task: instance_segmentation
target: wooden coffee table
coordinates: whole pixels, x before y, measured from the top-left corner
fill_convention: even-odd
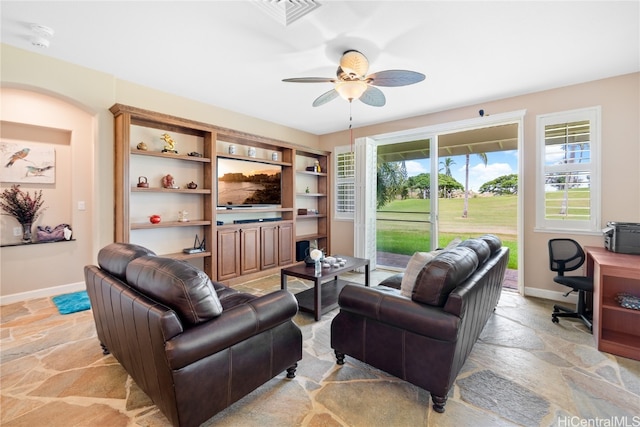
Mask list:
[[[287,290],[287,277],[290,276],[312,281],[314,282],[314,288],[295,294],[300,310],[313,313],[316,321],[320,320],[322,314],[332,310],[338,306],[338,297],[340,292],[345,285],[352,282],[344,280],[338,278],[339,274],[349,272],[361,267],[365,267],[365,286],[369,286],[370,273],[369,264],[369,260],[345,256],[338,256],[346,260],[346,264],[341,267],[323,267],[321,274],[315,275],[315,265],[307,266],[304,262],[281,270],[281,289]],[[327,277],[332,279],[323,282]]]

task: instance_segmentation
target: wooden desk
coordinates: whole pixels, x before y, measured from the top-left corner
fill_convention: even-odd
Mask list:
[[[616,299],[618,293],[628,293],[633,295],[640,296],[640,255],[622,254],[611,252],[601,247],[588,247],[584,248],[587,257],[586,264],[587,275],[594,278],[594,293],[593,332],[598,350],[640,361],[640,310],[627,309],[620,306]]]

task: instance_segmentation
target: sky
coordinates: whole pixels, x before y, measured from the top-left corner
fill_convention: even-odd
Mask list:
[[[472,154],[470,160],[469,187],[473,191],[477,193],[481,185],[498,177],[505,175],[518,173],[518,163],[517,150],[493,152],[486,153],[488,162],[486,168],[480,156]],[[454,162],[450,167],[452,176],[460,183],[464,186],[465,178],[465,156],[450,156]],[[409,177],[429,172],[429,159],[422,160],[413,160],[405,162],[407,173]],[[441,157],[439,161],[442,169],[445,157]],[[443,169],[440,173],[444,173]]]

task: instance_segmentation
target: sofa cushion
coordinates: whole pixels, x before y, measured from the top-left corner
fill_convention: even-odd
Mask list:
[[[468,247],[474,251],[478,257],[478,261],[479,265],[483,265],[491,256],[491,250],[488,244],[485,240],[478,238],[472,238],[464,241],[459,244],[460,247]]]
[[[492,255],[496,253],[502,247],[502,243],[500,238],[492,234],[486,234],[482,236],[480,236],[480,239],[484,240],[489,246]]]
[[[176,312],[183,322],[193,325],[204,322],[220,315],[223,309],[213,285],[208,276],[203,272],[187,262],[166,258],[145,256],[134,260],[128,266],[126,272],[126,279],[130,286],[172,309]]]
[[[402,277],[400,289],[403,296],[411,298],[417,277],[422,270],[436,255],[435,252],[415,252],[409,261]]]
[[[126,269],[129,263],[135,259],[144,256],[151,256],[156,254],[153,251],[138,245],[127,243],[118,243],[110,244],[100,250],[97,258],[99,267],[122,281],[126,281]]]
[[[461,238],[457,237],[448,243],[445,249],[439,249],[429,252],[415,252],[408,264],[401,278],[401,283],[400,288],[393,286],[389,286],[401,290],[401,295],[411,298],[418,276],[423,269],[427,266],[436,255],[444,250],[452,249],[462,242]]]
[[[404,276],[404,273],[398,273],[393,275],[386,278],[379,283],[378,286],[382,286],[399,290],[401,289],[401,283]]]
[[[444,251],[437,255],[420,273],[417,278],[412,297],[414,301],[434,306],[444,306],[450,292],[472,275],[478,266],[478,258],[475,252],[471,248],[458,246],[452,249]]]
[[[463,240],[459,237],[456,237],[450,241],[444,249],[445,250],[453,249],[454,248],[458,246],[462,241]]]

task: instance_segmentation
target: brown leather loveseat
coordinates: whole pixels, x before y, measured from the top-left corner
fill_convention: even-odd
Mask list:
[[[331,324],[331,346],[335,351],[338,364],[343,364],[346,354],[429,391],[432,397],[434,411],[443,412],[449,390],[498,302],[508,260],[508,250],[495,235],[485,235],[478,239],[468,239],[454,248],[441,251],[417,271],[410,296],[401,295],[402,274],[390,278],[375,287],[346,285],[339,296],[340,310]]]
[[[174,426],[197,426],[285,370],[289,379],[294,377],[297,363],[302,357],[302,334],[292,320],[298,308],[295,298],[286,291],[279,291],[260,297],[238,292],[221,284],[211,282],[206,274],[186,262],[156,256],[146,248],[132,244],[114,243],[103,248],[98,255],[98,266],[85,266],[85,278],[99,340],[105,351],[111,353]]]

